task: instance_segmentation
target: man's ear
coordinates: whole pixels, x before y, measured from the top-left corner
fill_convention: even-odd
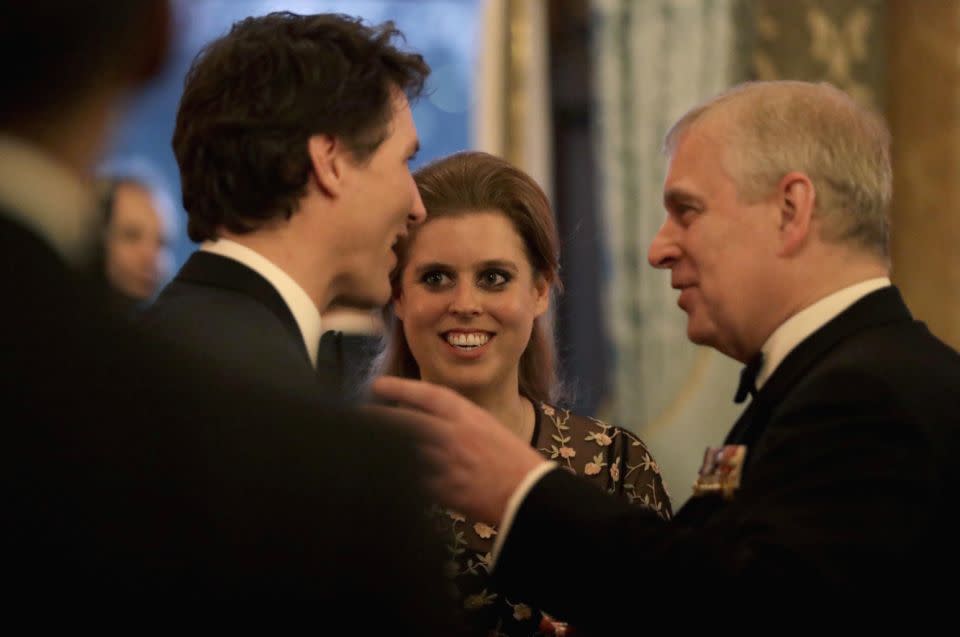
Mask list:
[[[336,138],[327,134],[312,135],[308,140],[308,152],[314,177],[320,191],[330,197],[338,197],[343,190],[343,155],[344,151],[343,144]]]
[[[545,276],[538,274],[534,278],[535,305],[535,317],[540,317],[549,309],[550,303],[550,291],[551,287],[550,282]]]
[[[812,230],[812,224],[816,201],[816,192],[813,183],[805,173],[799,172],[790,172],[779,181],[777,193],[780,214],[780,234],[781,242],[778,254],[782,256],[791,256],[797,253],[807,240]]]
[[[404,303],[403,294],[401,290],[397,295],[393,297],[392,302],[392,307],[394,315],[400,320],[403,321],[404,319]]]

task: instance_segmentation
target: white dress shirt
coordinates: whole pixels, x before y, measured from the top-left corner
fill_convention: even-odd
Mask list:
[[[764,355],[764,361],[756,382],[758,389],[763,385],[791,351],[809,336],[863,297],[874,291],[892,285],[886,276],[863,281],[828,295],[792,316],[773,332],[761,349]],[[529,492],[542,477],[558,466],[555,462],[545,461],[528,473],[509,498],[496,541],[492,550],[491,571],[496,562],[514,519],[522,503]]]
[[[30,228],[50,243],[55,251],[72,266],[81,266],[90,255],[101,226],[98,219],[92,188],[70,170],[40,149],[20,139],[0,134],[0,201],[6,214],[13,216],[15,221]]]
[[[756,386],[759,390],[791,351],[805,339],[866,295],[877,290],[892,285],[888,277],[880,277],[863,281],[828,295],[794,315],[778,327],[762,346],[763,364],[757,375]]]
[[[316,306],[300,285],[284,271],[268,259],[252,249],[229,239],[219,239],[201,244],[200,250],[232,259],[252,269],[268,281],[277,291],[293,315],[301,334],[312,365],[316,369],[319,342],[322,332],[321,315]]]

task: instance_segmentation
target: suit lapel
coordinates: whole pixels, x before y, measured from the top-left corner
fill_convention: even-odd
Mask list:
[[[290,309],[274,286],[257,272],[243,264],[230,258],[202,251],[192,253],[173,281],[194,285],[210,286],[233,291],[254,299],[270,310],[280,322],[288,333],[299,345],[309,364],[309,355],[306,350],[301,331]]]
[[[762,435],[769,421],[772,410],[783,401],[788,393],[810,369],[839,343],[864,330],[895,322],[911,321],[912,317],[899,292],[895,287],[890,286],[871,293],[859,300],[800,343],[783,361],[764,385],[732,429],[724,443],[754,446]],[[748,451],[747,464],[751,460]]]
[[[760,395],[758,394],[757,398],[751,399],[749,405],[737,420],[724,441],[724,445],[746,444],[742,440],[745,438],[746,432],[752,429],[752,425],[757,419],[760,401]]]

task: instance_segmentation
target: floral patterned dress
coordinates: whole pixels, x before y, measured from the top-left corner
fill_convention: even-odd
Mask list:
[[[629,432],[596,419],[577,416],[566,410],[541,403],[537,409],[531,444],[546,457],[555,461],[563,468],[594,483],[597,487],[637,505],[647,507],[666,521],[672,514],[669,499],[656,463],[643,443]],[[449,559],[447,566],[448,574],[454,581],[466,622],[474,635],[493,636],[574,635],[576,630],[517,599],[509,599],[497,593],[490,575],[492,549],[498,530],[496,526],[480,521],[468,519],[455,511],[438,509],[434,513],[447,544]],[[570,546],[570,551],[587,550],[582,547]]]

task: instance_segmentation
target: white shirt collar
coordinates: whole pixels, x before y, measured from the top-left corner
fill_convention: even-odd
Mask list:
[[[793,349],[809,336],[863,297],[872,292],[892,284],[888,277],[880,277],[863,281],[835,292],[823,298],[794,315],[777,328],[762,347],[763,365],[757,376],[756,385],[758,389],[768,380],[776,369]]]
[[[340,307],[328,310],[322,316],[325,331],[335,330],[346,334],[379,335],[383,333],[383,322],[378,316],[379,310],[366,310]]]
[[[90,254],[100,228],[92,189],[64,166],[40,149],[20,139],[0,134],[0,200],[7,213],[48,241],[59,254],[71,265],[81,265]]]
[[[293,315],[302,335],[312,365],[316,368],[319,341],[322,331],[320,311],[300,285],[284,271],[262,255],[250,248],[231,240],[221,239],[205,242],[201,245],[200,250],[232,259],[250,268],[265,278],[278,292]]]

